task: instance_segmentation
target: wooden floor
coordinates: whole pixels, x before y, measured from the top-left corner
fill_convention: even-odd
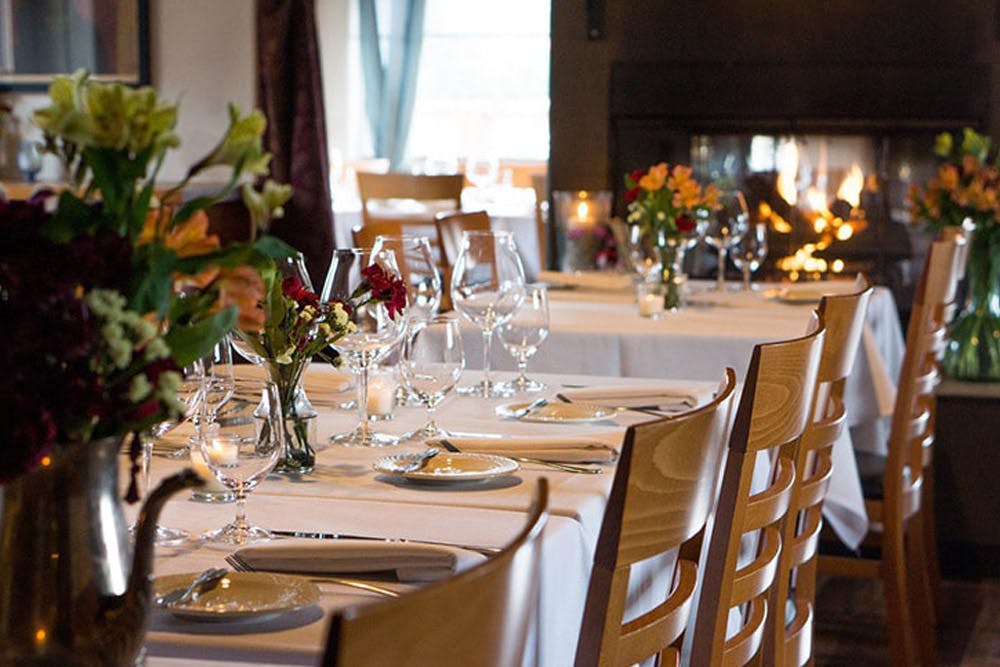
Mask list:
[[[816,608],[815,654],[817,667],[872,667],[889,666],[884,607],[880,581],[825,577],[819,583]],[[993,579],[976,582],[962,581],[944,581],[946,612],[940,621],[937,638],[940,667],[1000,667],[1000,580]]]

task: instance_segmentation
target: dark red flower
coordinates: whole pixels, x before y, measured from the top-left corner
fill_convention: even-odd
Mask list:
[[[305,286],[297,276],[291,275],[285,277],[282,282],[282,292],[285,297],[293,299],[298,305],[303,306],[311,305],[315,307],[319,305],[319,298],[316,294],[305,287]]]
[[[676,222],[676,226],[679,232],[684,233],[689,233],[695,230],[696,226],[695,220],[689,216],[685,215],[677,216]]]
[[[362,274],[371,291],[371,299],[383,302],[386,306],[389,316],[394,319],[396,314],[402,312],[406,306],[407,291],[405,283],[399,277],[389,274],[380,265],[372,264],[362,270]]]
[[[626,191],[625,195],[625,199],[628,204],[636,200],[641,190],[640,186],[636,186]]]
[[[638,169],[630,172],[630,178],[633,182],[638,183],[640,179],[648,173],[648,169]]]

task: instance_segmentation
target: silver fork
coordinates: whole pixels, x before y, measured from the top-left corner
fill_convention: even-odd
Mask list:
[[[395,598],[399,597],[399,593],[393,590],[363,581],[333,576],[315,576],[311,575],[307,577],[311,581],[332,583],[373,593],[387,597]],[[243,572],[252,572],[256,571],[240,557],[236,554],[231,554],[224,559],[233,567],[234,571]]]

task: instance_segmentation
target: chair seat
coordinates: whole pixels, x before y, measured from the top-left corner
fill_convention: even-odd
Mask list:
[[[888,459],[885,455],[856,451],[854,453],[857,465],[864,497],[871,500],[880,500],[884,498],[884,474]],[[903,471],[904,486],[910,482],[910,469],[907,465]]]

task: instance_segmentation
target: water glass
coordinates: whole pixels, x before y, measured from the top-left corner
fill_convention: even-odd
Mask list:
[[[751,274],[757,271],[760,267],[767,254],[767,229],[765,223],[757,223],[744,235],[734,248],[732,257],[734,265],[742,272],[743,282],[743,289],[748,291],[752,289],[751,284]]]
[[[478,385],[458,389],[459,393],[486,397],[509,396],[510,392],[494,385],[491,374],[490,361],[493,331],[510,319],[524,299],[524,271],[512,235],[508,232],[484,231],[464,231],[462,238],[462,245],[453,270],[451,292],[453,305],[460,314],[483,331],[483,381]]]
[[[421,427],[405,435],[403,439],[421,441],[449,436],[435,424],[433,415],[436,409],[457,384],[465,366],[459,319],[452,316],[439,316],[425,322],[413,321],[403,343],[403,351],[399,366],[401,376],[408,390],[416,395],[427,411],[427,422]]]
[[[215,478],[236,496],[236,515],[234,521],[203,536],[206,540],[234,545],[241,545],[271,539],[270,531],[247,522],[245,506],[248,495],[274,468],[283,449],[285,429],[282,424],[279,392],[276,384],[262,381],[251,385],[238,387],[224,406],[219,419],[199,430],[199,445],[202,456]]]
[[[518,376],[510,382],[502,383],[503,387],[517,393],[532,393],[544,390],[547,385],[537,380],[526,377],[527,362],[536,352],[549,333],[549,310],[546,286],[542,284],[528,284],[525,289],[525,299],[510,319],[498,327],[499,336],[502,344],[517,362]]]

